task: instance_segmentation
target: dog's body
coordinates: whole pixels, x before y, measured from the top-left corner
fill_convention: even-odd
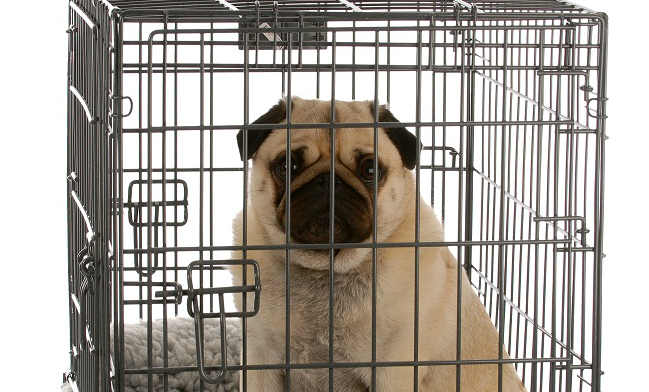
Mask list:
[[[375,358],[376,362],[411,361],[415,360],[415,275],[418,267],[419,308],[417,356],[418,361],[456,361],[457,279],[461,278],[461,359],[498,359],[498,334],[456,260],[446,247],[420,247],[418,266],[415,262],[415,248],[411,247],[387,247],[376,250],[375,265],[370,248],[344,249],[336,252],[333,264],[333,361],[338,362],[368,363],[372,361],[373,276],[376,275],[376,333]],[[329,330],[330,252],[293,249],[288,263],[290,299],[290,363],[295,364],[320,363],[319,369],[290,369],[290,379],[284,370],[247,371],[247,390],[258,392],[282,391],[288,381],[292,391],[329,391]],[[431,209],[415,192],[412,150],[418,148],[407,135],[391,130],[379,129],[379,155],[382,172],[387,173],[380,180],[376,211],[376,241],[382,243],[415,241],[415,198],[419,198],[420,212],[419,241],[443,241],[442,227]],[[246,223],[246,245],[282,244],[286,238],[284,221],[286,198],[283,194],[281,181],[272,181],[273,163],[286,145],[286,130],[280,127],[258,139],[248,137],[248,157],[254,156]],[[245,256],[260,263],[263,290],[259,314],[247,320],[247,365],[280,365],[286,363],[286,250],[250,251]],[[340,128],[336,132],[336,209],[342,211],[335,218],[335,242],[372,242],[366,224],[356,222],[372,218],[372,183],[364,189],[354,177],[364,152],[368,157],[373,150],[373,130]],[[319,212],[295,213],[296,209],[314,209],[301,199],[314,197],[307,189],[326,186],[316,180],[330,169],[330,135],[327,129],[292,131],[292,151],[301,150],[301,166],[291,182],[291,227],[300,227],[300,233],[291,230],[291,238],[304,238],[305,243],[329,243],[325,235],[331,230],[327,219],[314,217]],[[456,365],[435,365],[416,368],[419,391],[446,392],[456,390]],[[461,390],[468,392],[498,391],[498,365],[461,365]],[[376,386],[379,391],[412,391],[415,378],[413,366],[378,366],[376,370]],[[334,391],[368,391],[372,381],[371,367],[336,367],[333,371]],[[330,102],[293,100],[292,123],[329,122]],[[372,104],[367,102],[336,102],[336,122],[374,122]],[[503,392],[525,391],[511,364],[502,366]],[[243,244],[243,217],[240,213],[234,223],[235,244]],[[280,109],[273,122],[267,116],[259,123],[282,122]],[[242,281],[241,271],[233,270],[235,284]],[[252,282],[252,272],[249,267],[247,279]],[[313,222],[324,227],[321,231]]]

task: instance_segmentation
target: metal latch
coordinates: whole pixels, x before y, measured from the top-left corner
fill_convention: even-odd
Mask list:
[[[587,246],[587,235],[590,231],[586,226],[586,221],[585,217],[579,216],[557,216],[555,217],[534,217],[534,222],[544,222],[552,224],[554,229],[566,235],[571,242],[575,240],[575,237],[579,236],[579,243],[582,247],[568,248],[557,248],[557,251],[561,252],[565,252],[569,250],[576,251],[589,251],[594,249]],[[574,221],[580,222],[580,227],[575,229],[574,234],[562,229],[558,227],[556,223],[561,221],[569,222]]]
[[[424,146],[423,149],[425,151],[431,151],[431,165],[422,165],[421,168],[424,169],[431,169],[437,171],[453,171],[459,169],[458,162],[458,157],[462,158],[461,157],[459,152],[454,147],[450,146]],[[436,151],[440,151],[442,154],[447,153],[450,155],[451,161],[451,167],[447,166],[448,163],[444,164],[437,164],[435,162]],[[441,159],[443,163],[447,160]]]
[[[110,117],[119,118],[124,118],[129,116],[133,111],[134,106],[132,98],[128,96],[115,96],[111,95],[110,98],[113,107],[109,113]],[[124,113],[120,110],[120,111],[116,110],[118,105],[122,105],[123,101],[126,101],[130,103],[129,110]]]
[[[200,377],[206,382],[212,384],[218,384],[223,380],[227,366],[227,355],[226,328],[227,318],[254,317],[259,311],[261,287],[259,264],[254,260],[209,260],[205,261],[194,261],[187,266],[187,290],[183,290],[181,285],[175,284],[176,289],[157,291],[154,295],[159,298],[170,298],[177,304],[182,296],[187,296],[187,312],[194,319],[197,362]],[[246,276],[246,267],[252,267],[254,278],[252,284],[224,287],[203,287],[195,288],[191,273],[197,271],[201,272],[222,269],[226,266],[240,266],[243,270],[243,276]],[[203,345],[204,337],[204,319],[220,318],[221,364],[215,377],[207,374],[204,358],[204,349]],[[225,312],[225,294],[240,294],[247,297],[248,293],[254,293],[254,299],[252,303],[252,310],[245,309],[237,312]],[[202,295],[218,295],[218,312],[206,312],[201,308],[202,303],[199,299]]]
[[[128,221],[133,229],[133,236],[134,248],[144,247],[144,230],[148,230],[150,225],[152,240],[152,247],[157,249],[164,226],[177,227],[185,225],[188,221],[188,185],[184,180],[176,179],[166,179],[164,180],[133,180],[128,187],[128,201],[122,205],[128,209]],[[143,277],[149,278],[159,270],[159,259],[163,251],[151,251],[148,262],[152,267],[150,271],[143,263],[144,253],[134,253],[134,264],[139,275]],[[154,200],[147,200],[149,192]],[[162,188],[168,186],[173,188],[166,191]],[[163,194],[171,199],[162,198]]]

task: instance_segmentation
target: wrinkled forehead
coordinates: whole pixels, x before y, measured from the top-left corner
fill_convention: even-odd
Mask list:
[[[370,153],[374,151],[374,127],[362,127],[336,128],[335,133],[336,153],[341,159],[348,158],[357,153]],[[310,128],[308,129],[291,129],[291,150],[304,149],[308,155],[329,156],[331,151],[331,133],[330,128]],[[330,102],[300,100],[294,103],[291,115],[291,123],[330,123],[332,115]],[[336,123],[348,123],[352,124],[363,123],[371,124],[375,121],[371,102],[336,102],[334,110],[334,119]],[[268,159],[272,159],[286,150],[287,142],[287,133],[285,129],[275,129],[266,139],[258,152],[259,156]],[[393,155],[394,148],[390,140],[382,129],[378,129],[377,134],[379,145],[379,156],[386,154]]]

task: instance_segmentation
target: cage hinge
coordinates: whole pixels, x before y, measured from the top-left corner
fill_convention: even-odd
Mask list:
[[[187,281],[188,287],[185,291],[180,284],[174,283],[174,289],[169,290],[165,289],[155,292],[155,297],[162,298],[170,298],[177,303],[181,303],[183,295],[187,297],[187,312],[194,319],[195,329],[195,338],[198,368],[201,379],[209,384],[218,384],[224,379],[227,368],[227,318],[253,317],[259,312],[261,288],[259,265],[255,260],[206,260],[194,261],[187,266]],[[254,283],[227,287],[201,287],[195,288],[192,276],[194,272],[203,272],[224,269],[225,266],[234,267],[238,266],[243,268],[242,276],[246,276],[246,267],[252,267]],[[204,354],[204,319],[218,318],[220,322],[221,363],[215,375],[209,375],[206,369]],[[239,312],[225,312],[225,294],[240,294],[246,299],[250,293],[255,295],[252,303],[252,310],[248,310],[247,306]],[[205,312],[203,308],[204,304],[203,295],[218,295],[218,311]]]
[[[582,252],[595,250],[593,248],[587,246],[587,235],[590,231],[586,226],[586,219],[582,216],[557,216],[555,217],[534,217],[534,222],[548,222],[553,226],[555,230],[567,236],[568,236],[569,242],[572,242],[574,238],[578,236],[580,247],[575,248],[571,247],[566,248],[562,247],[557,248],[557,251],[562,252]],[[575,221],[580,223],[580,227],[574,230],[574,234],[557,226],[557,222],[562,222],[560,221],[569,222]]]

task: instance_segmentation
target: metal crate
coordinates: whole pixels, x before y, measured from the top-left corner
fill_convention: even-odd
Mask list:
[[[229,231],[233,212],[247,207],[249,163],[239,159],[235,135],[242,128],[245,134],[262,127],[251,122],[281,97],[301,96],[326,100],[370,100],[387,104],[423,146],[414,170],[418,192],[426,197],[445,226],[445,241],[434,243],[419,241],[398,245],[411,248],[448,247],[464,269],[499,333],[499,341],[511,357],[484,358],[483,364],[513,363],[528,391],[601,391],[601,347],[602,243],[606,105],[607,17],[603,14],[560,0],[335,1],[75,0],[69,1],[68,210],[71,371],[64,376],[80,391],[124,391],[125,379],[136,374],[146,376],[149,390],[171,390],[166,378],[173,373],[206,371],[201,390],[224,368],[243,372],[242,391],[248,371],[283,368],[290,391],[290,373],[304,368],[323,369],[330,375],[321,390],[333,391],[333,373],[340,368],[366,367],[373,374],[366,390],[378,390],[375,373],[385,366],[411,366],[415,388],[420,369],[431,366],[454,366],[458,373],[456,390],[460,391],[460,371],[472,362],[458,356],[449,362],[419,360],[416,341],[411,360],[392,363],[378,362],[375,356],[363,363],[328,361],[308,364],[292,362],[288,333],[284,362],[251,365],[246,362],[246,322],[258,312],[265,266],[245,257],[253,249],[285,249],[287,254],[300,245],[291,242],[269,247],[248,244],[232,245]],[[153,319],[163,318],[162,354],[166,358],[167,320],[180,315],[194,317],[198,335],[206,318],[243,323],[242,363],[205,364],[200,355],[194,365],[179,369],[152,362]],[[145,368],[128,368],[124,363],[124,334],[130,321],[145,319],[149,362]],[[257,280],[233,287],[224,266],[254,269]],[[255,306],[244,311],[232,309],[231,296],[244,294]],[[373,234],[371,262],[376,269],[377,255],[391,245],[379,242]],[[333,264],[334,250],[346,245],[331,242],[320,247],[328,250]],[[364,125],[375,130],[396,125],[376,121]],[[333,131],[346,125],[332,121],[322,126]],[[231,260],[230,251],[241,251],[244,260]],[[290,301],[286,303],[286,326],[290,326]],[[335,324],[329,303],[329,332]],[[377,311],[374,281],[372,315]],[[375,331],[367,331],[376,347]]]

